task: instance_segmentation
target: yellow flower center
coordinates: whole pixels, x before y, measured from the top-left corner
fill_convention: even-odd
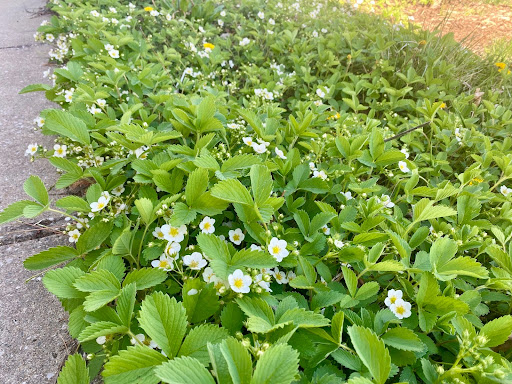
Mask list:
[[[98,209],[102,209],[105,205],[104,203],[98,203]]]
[[[281,280],[282,278],[282,277],[281,273],[276,273],[275,276],[276,280]]]
[[[57,153],[62,154],[63,153],[63,149],[59,148],[57,151]]]
[[[395,310],[397,314],[403,315],[405,312],[405,308],[402,306],[397,306]]]
[[[205,222],[203,228],[204,226],[204,229],[208,230],[211,226],[212,225],[208,222]]]
[[[179,232],[178,228],[172,227],[171,228],[169,232],[170,235],[173,236],[173,237],[178,235],[179,233]]]
[[[390,298],[391,305],[392,304],[394,304],[396,300],[396,296],[395,298],[394,296]]]
[[[241,278],[236,278],[234,279],[234,283],[233,285],[237,288],[239,289],[243,287],[243,279]]]
[[[194,260],[195,261],[191,261],[189,266],[192,268],[194,268],[198,267],[199,262],[198,264],[198,262]]]
[[[159,263],[159,267],[162,268],[166,268],[170,265],[169,264],[167,260],[161,260]]]
[[[234,241],[238,241],[240,238],[241,237],[237,234],[235,234],[234,236],[233,234],[233,239]]]
[[[153,8],[149,6],[148,6],[143,9],[147,12],[149,12],[153,11]]]
[[[276,246],[275,245],[272,249],[272,253],[274,254],[278,254],[280,251],[280,247]]]
[[[160,232],[157,233],[157,237],[159,238],[163,238],[164,237],[164,233],[160,231]]]

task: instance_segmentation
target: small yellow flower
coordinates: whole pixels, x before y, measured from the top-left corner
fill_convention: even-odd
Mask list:
[[[153,7],[148,6],[144,8],[144,11],[149,12],[153,11]]]
[[[426,40],[422,40],[418,42],[418,45],[426,45],[427,41],[426,43]]]
[[[348,54],[347,57],[348,60],[350,61],[352,58],[351,54]]]
[[[331,116],[327,117],[327,120],[335,119],[339,119],[341,116],[339,112],[336,112],[336,114]]]
[[[482,178],[476,177],[472,179],[469,183],[470,187],[472,185],[474,185],[478,184],[484,181]]]
[[[500,72],[506,68],[506,64],[503,62],[498,62],[494,64],[496,65],[494,66],[498,67],[498,71]]]
[[[215,48],[215,45],[210,43],[204,43],[203,46],[205,49],[208,48],[212,50]]]
[[[441,110],[442,109],[446,108],[446,104],[443,102],[440,106]]]

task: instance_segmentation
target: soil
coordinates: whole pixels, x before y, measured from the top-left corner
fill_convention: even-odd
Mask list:
[[[453,33],[455,39],[467,47],[478,53],[483,53],[486,47],[490,47],[493,41],[499,39],[512,40],[512,0],[503,0],[498,4],[493,4],[480,0],[437,0],[431,5],[408,5],[403,8],[403,13],[414,17],[414,23],[421,25],[425,29],[432,31],[436,29],[440,30],[442,34]]]

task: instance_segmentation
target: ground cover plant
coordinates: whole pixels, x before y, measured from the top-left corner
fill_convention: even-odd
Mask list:
[[[58,135],[53,149],[30,144],[26,155],[46,158],[62,173],[55,188],[86,184],[84,196],[67,196],[51,203],[46,186],[34,175],[23,185],[30,198],[7,207],[0,216],[2,223],[51,211],[67,215],[69,246],[57,246],[26,259],[25,268],[45,271],[43,282],[69,313],[69,333],[79,340],[82,353],[69,356],[57,383],[89,383],[100,371],[105,383],[354,383],[500,383],[512,381],[510,357],[512,266],[512,112],[500,104],[510,102],[498,89],[484,89],[476,76],[473,83],[458,81],[456,64],[437,55],[440,40],[424,31],[403,28],[331,1],[176,1],[132,2],[103,0],[86,3],[79,1],[54,1],[48,6],[56,14],[39,29],[36,38],[56,45],[49,54],[58,67],[49,73],[54,85],[35,84],[23,91],[42,91],[63,109],[44,110],[35,122],[45,134]],[[501,85],[510,83],[509,65],[480,62]],[[458,46],[444,37],[442,48]]]

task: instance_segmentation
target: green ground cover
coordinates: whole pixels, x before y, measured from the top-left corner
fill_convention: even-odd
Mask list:
[[[512,144],[511,77],[506,63],[499,67],[472,54],[447,37],[440,38],[412,27],[407,29],[333,1],[156,1],[152,2],[92,1],[53,1],[49,6],[56,16],[40,27],[36,38],[55,45],[50,54],[57,67],[49,74],[54,85],[31,85],[23,91],[44,91],[47,98],[63,107],[43,111],[36,122],[44,134],[58,135],[54,149],[30,145],[26,155],[47,158],[62,174],[55,188],[86,183],[86,196],[67,196],[52,203],[40,178],[33,176],[23,186],[31,199],[15,203],[0,214],[1,223],[51,210],[67,215],[70,246],[55,247],[26,259],[25,268],[45,271],[43,282],[69,313],[69,330],[85,353],[70,356],[57,383],[86,383],[100,372],[106,383],[305,383],[500,383],[512,381],[511,349],[506,343],[512,331]]]

